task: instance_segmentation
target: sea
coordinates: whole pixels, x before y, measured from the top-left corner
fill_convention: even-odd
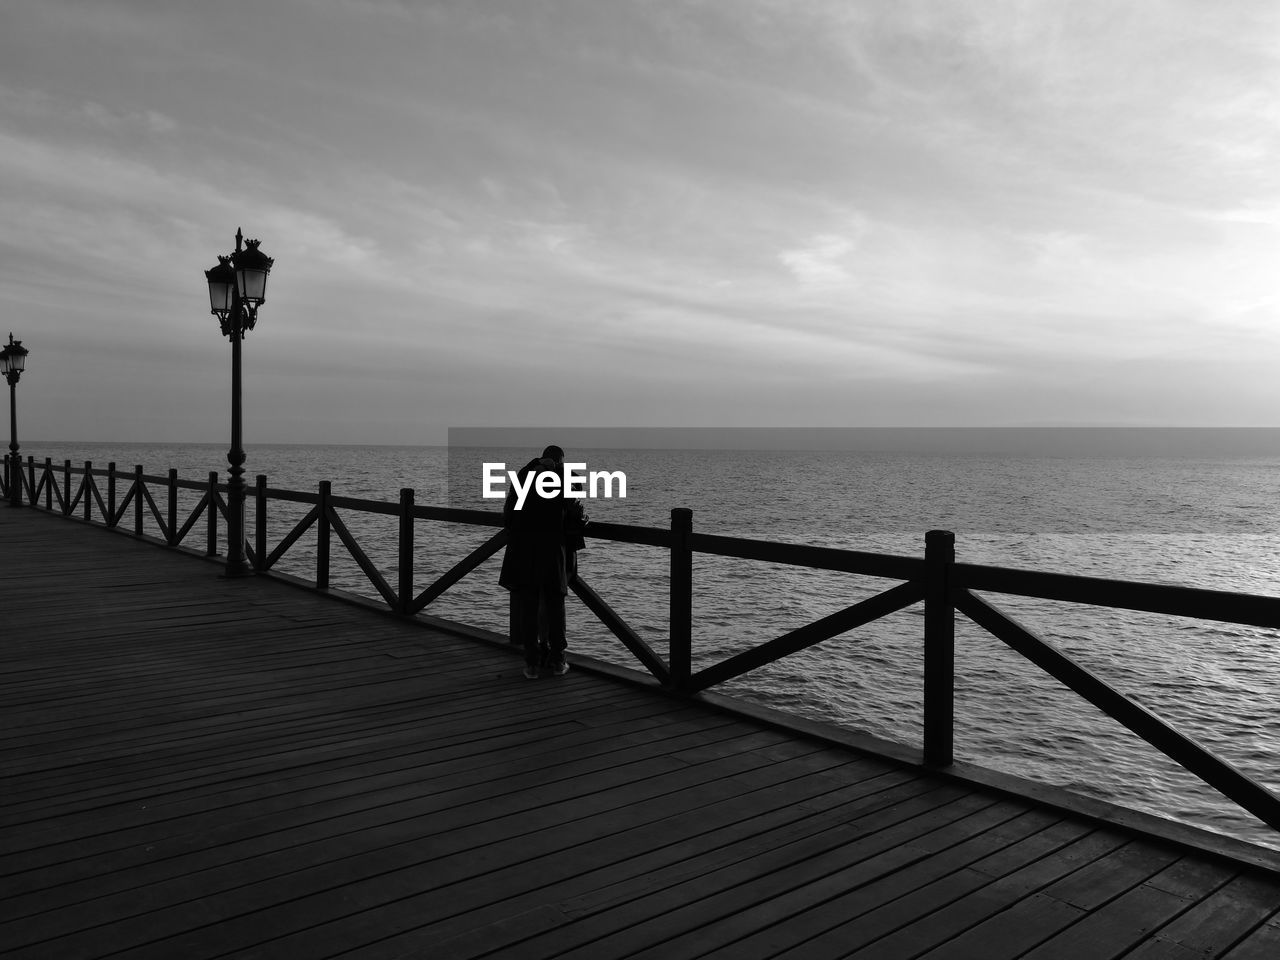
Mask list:
[[[673,507],[691,508],[698,532],[921,557],[926,530],[952,530],[960,562],[1279,596],[1280,582],[1280,431],[1049,431],[860,435],[841,449],[730,449],[689,442],[667,448],[567,447],[568,457],[592,471],[623,471],[627,489],[584,501],[592,520],[667,528]],[[956,626],[956,757],[1280,850],[1280,836],[961,616]],[[1274,791],[1280,791],[1280,631],[990,594],[990,600],[1128,695]],[[718,687],[720,693],[894,741],[920,745],[923,614],[918,604]],[[481,446],[471,443],[446,446],[248,445],[246,479],[265,474],[271,488],[311,491],[328,479],[335,495],[397,503],[402,488],[413,488],[417,503],[499,510],[502,502],[482,497],[484,463],[517,469],[540,451],[533,445]],[[699,554],[694,557],[693,670],[751,648],[893,585],[892,581]],[[669,573],[666,550],[594,540],[580,556],[581,576],[648,642],[665,655]],[[226,480],[226,445],[30,442],[21,455],[118,469],[204,480],[212,470]],[[506,633],[506,594],[497,586],[501,552],[428,607],[427,613]],[[491,529],[418,520],[414,580],[418,592],[491,535]],[[571,596],[567,617],[572,651],[642,670],[609,631]],[[340,509],[349,529],[392,584],[397,561],[396,518]],[[334,537],[331,586],[377,599],[377,593]],[[276,569],[314,579],[315,536],[308,534],[281,559]],[[267,524],[269,546],[280,542],[307,506],[273,501]],[[195,504],[199,493],[182,492],[183,517]],[[204,544],[202,523],[187,545]],[[731,446],[732,434],[709,438]]]

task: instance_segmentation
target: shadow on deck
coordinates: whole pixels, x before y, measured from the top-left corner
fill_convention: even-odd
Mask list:
[[[6,957],[518,957],[788,958],[865,957],[1273,958],[1280,955],[1280,876],[1273,872],[920,769],[581,669],[561,678],[527,682],[514,652],[257,579],[223,581],[209,562],[29,511],[0,507],[1,630],[0,944]]]

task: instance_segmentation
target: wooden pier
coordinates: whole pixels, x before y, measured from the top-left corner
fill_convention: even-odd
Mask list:
[[[1280,955],[1280,873],[1234,856],[1206,851],[867,752],[593,670],[581,661],[563,678],[526,681],[517,652],[259,578],[221,579],[217,563],[34,510],[0,507],[0,811],[0,954],[8,958],[468,958],[869,958],[1272,959]]]

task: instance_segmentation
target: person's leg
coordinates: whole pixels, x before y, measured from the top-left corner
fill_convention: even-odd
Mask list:
[[[565,606],[565,595],[554,589],[543,592],[543,608],[545,612],[547,632],[546,637],[548,656],[548,666],[555,671],[565,663],[565,651],[567,646]]]
[[[550,654],[548,644],[548,617],[546,600],[544,595],[540,593],[539,600],[537,622],[539,667],[547,667],[550,663]]]
[[[525,654],[526,666],[536,669],[539,665],[539,648],[538,626],[540,597],[537,588],[512,590],[512,597],[515,610],[515,623],[517,635],[514,639],[522,646]]]

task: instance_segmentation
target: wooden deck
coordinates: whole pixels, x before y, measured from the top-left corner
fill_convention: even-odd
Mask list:
[[[223,581],[209,562],[73,522],[0,505],[0,759],[0,951],[5,957],[540,958],[942,958],[1267,958],[1280,957],[1280,876],[975,787],[578,669],[563,678],[526,682],[515,652],[346,605],[265,579]]]

